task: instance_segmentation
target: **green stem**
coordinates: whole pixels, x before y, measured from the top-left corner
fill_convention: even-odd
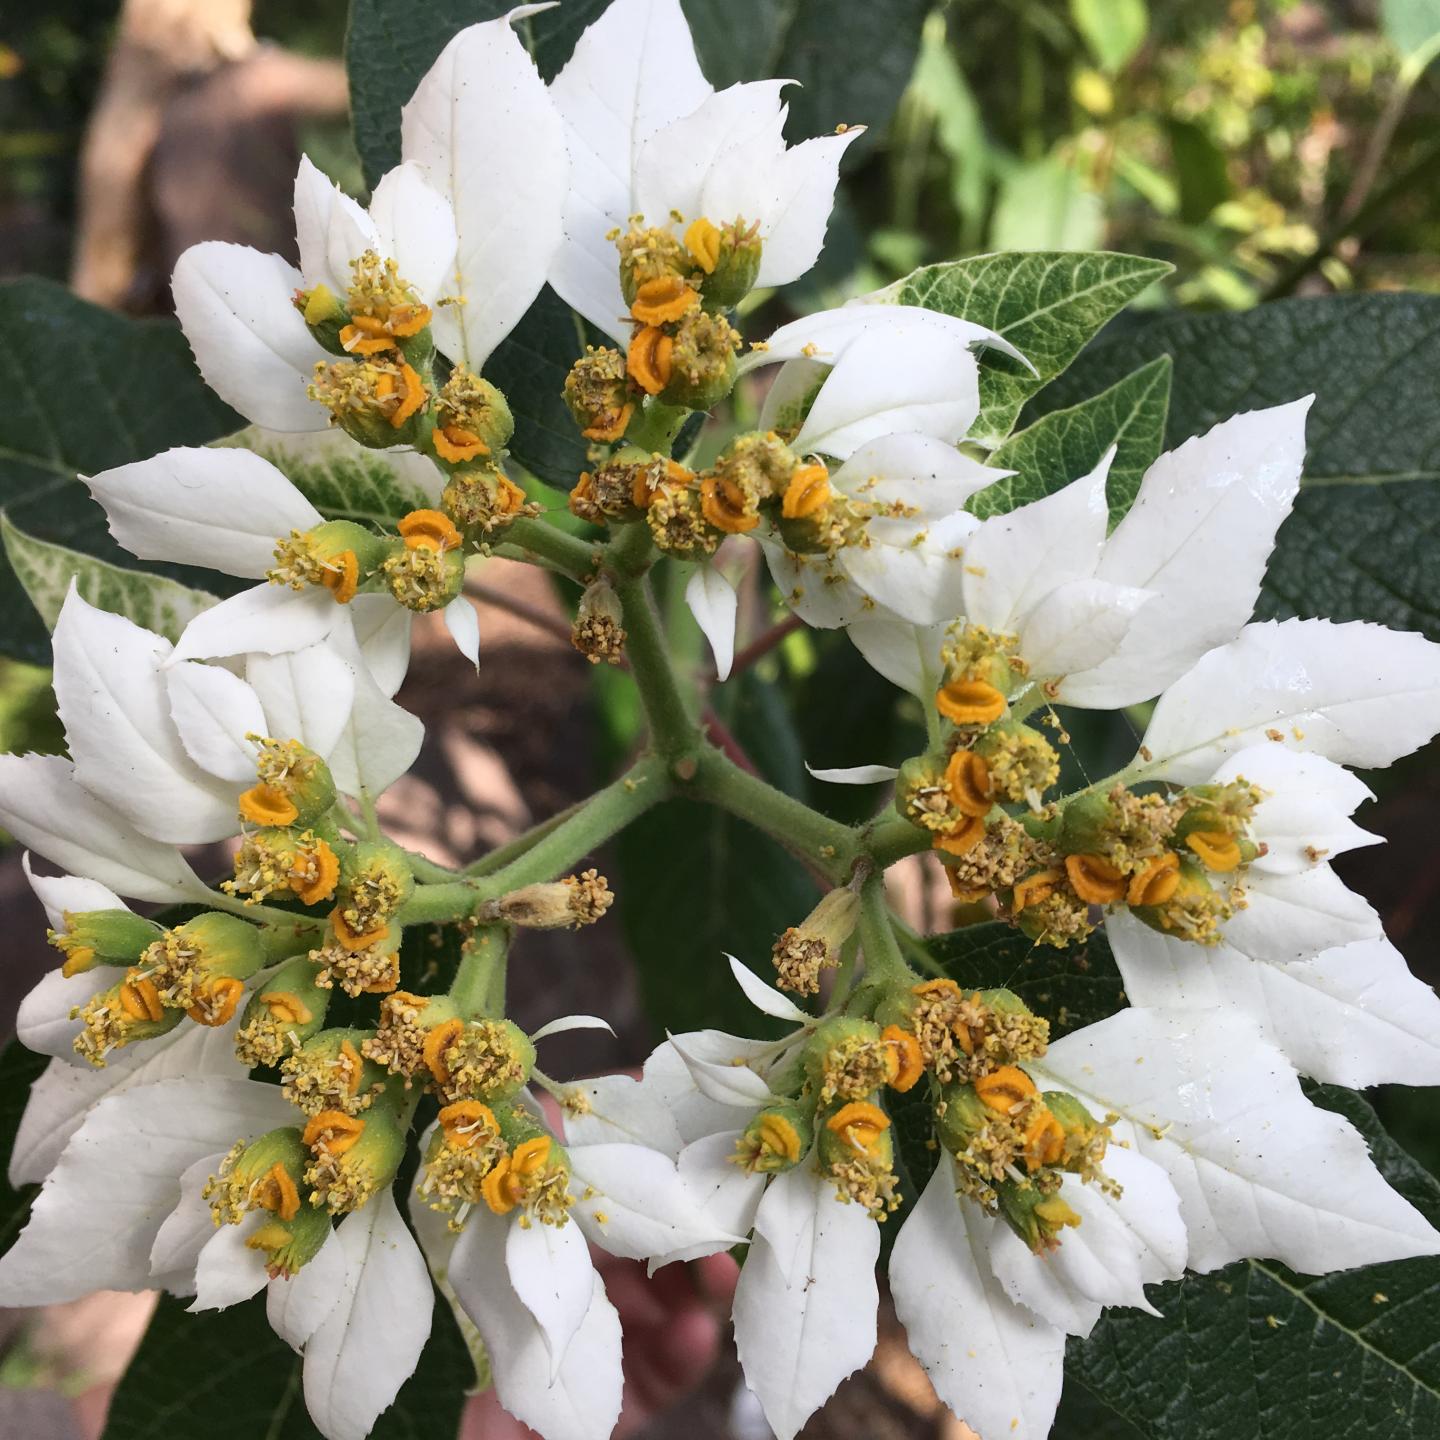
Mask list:
[[[429,860],[416,852],[405,850],[406,861],[414,878],[424,883],[446,883],[456,878],[456,872]]]
[[[213,909],[227,912],[262,925],[304,925],[313,918],[261,904],[251,904],[222,891],[212,889],[206,903]],[[314,923],[317,928],[323,928],[324,922],[316,919]]]
[[[507,540],[520,546],[531,555],[540,558],[578,582],[582,581],[596,569],[597,551],[595,546],[579,539],[536,517],[524,517],[514,521],[505,533]]]
[[[654,399],[648,399],[641,410],[632,419],[625,436],[625,443],[655,453],[670,455],[673,444],[690,413],[687,408],[668,405]]]
[[[586,802],[581,801],[539,823],[512,840],[490,851],[464,868],[463,873],[474,877],[487,876],[509,865],[532,848],[537,843],[580,810]]]
[[[751,823],[807,861],[834,884],[844,883],[861,853],[859,837],[852,828],[827,817],[739,767],[719,750],[707,747],[692,758],[695,769],[683,792],[715,805]]]
[[[599,791],[508,864],[468,882],[474,894],[487,901],[527,884],[548,881],[571,867],[671,792],[663,762],[653,757],[645,757],[615,782]]]
[[[861,913],[858,927],[867,981],[909,983],[913,976],[902,955],[896,937],[884,889],[883,875],[875,874],[867,879],[861,889]]]
[[[604,567],[617,579],[642,575],[649,568],[654,556],[654,548],[648,525],[643,520],[614,527],[613,537],[604,550]]]
[[[928,849],[931,843],[929,834],[898,815],[894,814],[873,820],[862,833],[862,842],[867,853],[877,868],[882,871],[909,855],[921,853]]]
[[[622,604],[627,635],[626,651],[649,726],[651,746],[663,757],[672,761],[695,749],[700,735],[682,694],[650,589],[643,577],[621,579],[616,588]]]
[[[465,940],[459,964],[449,994],[463,1016],[484,1015],[497,1016],[503,1013],[504,973],[510,936],[504,926],[487,926],[478,929]],[[499,1007],[495,1005],[496,979],[498,973]]]
[[[463,919],[472,914],[483,898],[477,882],[466,879],[456,879],[448,882],[419,885],[401,908],[396,918],[403,927],[426,923],[445,923]]]

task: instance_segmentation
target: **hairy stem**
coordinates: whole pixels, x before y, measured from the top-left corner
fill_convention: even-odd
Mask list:
[[[582,581],[596,569],[597,547],[579,539],[536,517],[522,517],[511,524],[505,533],[505,538],[578,582]]]
[[[646,715],[652,748],[661,756],[671,760],[695,748],[700,735],[683,696],[648,584],[643,577],[621,578],[616,587],[623,609],[627,634],[626,651]]]
[[[904,983],[913,975],[902,955],[896,936],[884,888],[883,874],[876,873],[867,879],[861,889],[861,912],[858,928],[866,976],[869,981],[892,981]]]
[[[464,941],[461,958],[449,993],[462,1015],[481,1015],[498,1016],[503,1014],[504,978],[509,939],[506,926],[486,926],[478,929]]]

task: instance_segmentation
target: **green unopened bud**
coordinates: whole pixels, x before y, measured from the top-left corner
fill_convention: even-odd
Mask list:
[[[587,346],[585,355],[575,362],[566,378],[563,392],[566,405],[585,438],[613,444],[622,438],[634,413],[637,393],[628,375],[625,355],[616,349]]]
[[[859,919],[860,903],[857,893],[847,888],[838,888],[828,892],[801,925],[789,927],[775,942],[771,953],[780,988],[800,994],[818,993],[820,972],[838,965],[841,949],[854,932]]]
[[[514,433],[513,416],[505,396],[497,387],[462,365],[457,365],[436,396],[437,416],[435,428],[428,438],[431,452],[445,466],[469,464],[477,460],[499,460]]]
[[[386,448],[401,444],[421,446],[430,426],[422,422],[430,395],[421,373],[395,351],[360,359],[349,359],[317,363],[307,394],[330,410],[333,423],[341,427],[352,439],[369,448]]]
[[[536,883],[508,893],[486,909],[486,918],[497,918],[519,927],[543,929],[576,928],[597,922],[608,910],[615,899],[606,880],[597,870],[591,869],[556,882]]]
[[[322,347],[334,355],[343,356],[348,353],[341,339],[341,330],[350,323],[350,315],[341,299],[327,286],[322,283],[310,290],[297,292],[295,303],[312,335]]]
[[[338,603],[350,603],[362,583],[375,572],[387,553],[384,540],[362,526],[350,521],[335,520],[326,522],[308,531],[292,530],[287,538],[278,539],[274,548],[275,565],[265,573],[269,581],[298,591],[308,586],[319,586],[329,590]]]
[[[247,904],[259,904],[274,894],[292,895],[304,905],[320,904],[333,896],[341,868],[335,845],[312,829],[300,830],[276,827],[267,827],[244,834],[234,860],[235,876],[220,887],[228,893],[243,895]]]
[[[290,1220],[274,1215],[257,1228],[246,1240],[246,1247],[265,1253],[267,1265],[267,1271],[271,1279],[293,1276],[316,1255],[333,1231],[327,1211],[306,1203]]]
[[[704,218],[692,222],[685,235],[687,247],[705,273],[701,285],[706,309],[727,310],[738,304],[753,288],[760,269],[762,250],[758,221],[747,224],[742,218],[728,222],[717,228]]]
[[[452,1102],[473,1098],[493,1107],[517,1094],[528,1082],[535,1062],[535,1047],[527,1035],[511,1021],[484,1019],[461,1020],[455,1017],[429,1030],[423,1044],[423,1058],[444,1100]]]
[[[66,978],[86,972],[98,965],[123,966],[134,964],[145,950],[162,934],[161,927],[125,909],[62,913],[63,929],[47,931],[48,942],[65,956],[60,971]]]
[[[906,760],[900,768],[895,787],[895,808],[900,815],[911,823],[927,831],[942,832],[951,828],[957,819],[946,781],[946,757],[927,754]]]
[[[252,824],[263,827],[312,826],[336,804],[337,792],[328,767],[320,756],[295,740],[283,741],[251,734],[248,738],[257,745],[257,784],[241,794],[238,803],[239,817]]]
[[[660,393],[662,403],[697,410],[709,409],[728,396],[735,383],[737,354],[741,343],[740,335],[725,317],[694,309],[678,322],[669,356],[669,377]]]
[[[218,912],[208,912],[166,932],[146,950],[141,966],[154,983],[164,1005],[187,1010],[218,989],[233,994],[235,1001],[244,990],[243,983],[264,964],[264,950],[257,927],[238,917]],[[216,986],[217,981],[231,981],[232,985]]]
[[[166,1034],[181,1022],[185,1012],[164,1005],[154,984],[142,968],[128,970],[124,980],[92,997],[85,1005],[72,1010],[70,1018],[81,1020],[83,1027],[72,1042],[75,1052],[96,1068],[104,1068],[108,1051]]]
[[[377,1088],[385,1078],[386,1069],[363,1055],[362,1046],[374,1036],[370,1030],[339,1028],[320,1031],[307,1040],[284,1060],[281,1066],[283,1093],[288,1100],[308,1116],[329,1109],[341,1110],[350,1115],[360,1114],[374,1103]]]
[[[627,306],[632,305],[641,286],[653,281],[689,275],[695,267],[682,242],[667,228],[643,228],[633,222],[629,230],[614,236],[619,252],[619,270],[621,289]]]
[[[899,1207],[898,1180],[894,1172],[894,1145],[890,1118],[873,1099],[848,1102],[827,1115],[823,1114],[818,1128],[820,1169],[835,1184],[837,1199],[860,1204],[878,1221]]]
[[[302,1136],[311,1158],[303,1176],[314,1192],[314,1204],[325,1207],[332,1215],[356,1210],[392,1181],[406,1152],[408,1126],[397,1113],[403,1106],[408,1118],[408,1103],[404,1098],[404,1087],[396,1086],[393,1098],[387,1091],[362,1115],[351,1115],[340,1109],[324,1110],[309,1117]]]
[[[336,908],[331,917],[335,929],[358,947],[373,939],[393,921],[416,887],[406,852],[387,840],[362,841],[348,849],[343,860]]]
[[[626,632],[623,623],[623,608],[617,592],[603,575],[587,587],[581,598],[571,632],[572,644],[591,664],[606,663],[617,665],[623,661]]]
[[[996,1188],[1000,1212],[1013,1231],[1037,1254],[1057,1247],[1065,1229],[1080,1226],[1081,1216],[1056,1192],[1047,1193],[1035,1184],[1004,1180]]]
[[[813,1117],[798,1105],[782,1105],[769,1106],[755,1115],[737,1142],[732,1161],[749,1173],[776,1174],[794,1168],[809,1152],[814,1140]]]
[[[209,1179],[202,1194],[211,1201],[211,1209],[216,1224],[238,1224],[250,1210],[264,1209],[283,1219],[292,1221],[302,1209],[303,1174],[309,1157],[298,1128],[281,1126],[248,1143],[238,1142],[222,1161],[217,1174]]]
[[[322,1028],[332,992],[316,983],[317,967],[307,956],[298,956],[287,962],[261,986],[248,1002],[236,1034],[235,1047],[237,1057],[244,1065],[274,1067]]]
[[[817,1096],[817,1102],[823,1109],[832,1103],[860,1100],[886,1086],[896,1075],[899,1062],[894,1050],[882,1040],[881,1027],[872,1021],[838,1015],[822,1024],[811,1038],[805,1050],[806,1077]]]
[[[437,1050],[453,1032],[441,1028],[462,1023],[457,1008],[447,995],[421,996],[396,989],[381,1000],[379,1021],[373,1034],[361,1042],[361,1054],[392,1073],[410,1079],[428,1068],[427,1049]]]

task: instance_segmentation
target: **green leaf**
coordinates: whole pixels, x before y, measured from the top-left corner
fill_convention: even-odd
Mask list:
[[[1123,68],[1144,43],[1149,21],[1145,0],[1070,0],[1070,8],[1073,21],[1101,69],[1112,74]]]
[[[1036,402],[1036,411],[1069,405],[1130,373],[1136,363],[1168,353],[1175,365],[1166,440],[1172,447],[1233,414],[1316,394],[1307,427],[1308,449],[1300,498],[1280,532],[1260,602],[1260,616],[1320,615],[1339,620],[1364,619],[1440,637],[1440,405],[1440,296],[1393,293],[1282,300],[1242,314],[1177,315],[1145,320],[1102,340]]]
[[[1010,168],[1001,182],[990,233],[990,245],[997,251],[1092,251],[1104,235],[1104,218],[1101,198],[1085,184],[1073,165],[1056,155]]]
[[[1198,225],[1204,222],[1219,205],[1229,198],[1231,192],[1226,157],[1203,127],[1193,122],[1170,119],[1166,126],[1171,149],[1174,171],[1179,183],[1180,218],[1188,225]]]
[[[1440,0],[1381,0],[1381,27],[1386,36],[1404,57],[1412,57],[1430,51],[1440,37]]]
[[[1168,356],[1161,356],[1094,398],[1064,410],[1053,411],[1013,436],[992,453],[988,464],[1017,472],[987,487],[972,499],[968,508],[981,517],[1003,513],[1054,492],[1091,471],[1113,443],[1117,448],[1107,481],[1107,495],[1113,520],[1118,522],[1133,502],[1144,473],[1163,448],[1172,366]]]
[[[338,430],[290,434],[250,427],[221,441],[221,445],[251,450],[278,468],[327,519],[345,519],[390,528],[407,512],[433,504],[421,481],[433,481],[438,473],[428,460],[413,452],[372,451],[361,446]]]
[[[1440,1433],[1440,1348],[1433,1343],[1440,1326],[1440,1258],[1426,1258],[1305,1278],[1269,1260],[1241,1261],[1218,1272],[1148,1289],[1147,1294],[1163,1316],[1158,1320],[1135,1311],[1108,1310],[1088,1340],[1071,1340],[1066,1371],[1154,1440],[1324,1440],[1341,1433],[1349,1440],[1386,1440]],[[1440,1222],[1440,1184],[1385,1134],[1369,1106],[1358,1095],[1333,1087],[1315,1087],[1311,1098],[1348,1118],[1364,1135],[1384,1177],[1434,1223]]]
[[[922,268],[887,292],[897,303],[918,305],[984,325],[1011,341],[1036,369],[1034,375],[1009,357],[987,351],[981,367],[981,413],[970,435],[982,444],[997,445],[1008,436],[1024,403],[1068,367],[1085,344],[1129,301],[1172,268],[1167,263],[1109,252],[1080,254],[1050,252],[988,255]]]
[[[25,534],[10,521],[8,514],[0,513],[0,531],[5,557],[48,631],[52,631],[73,578],[82,597],[94,606],[123,616],[173,642],[178,640],[180,632],[193,616],[216,602],[217,597],[184,586],[169,578],[119,567],[67,547],[41,541]]]
[[[172,446],[203,444],[238,428],[241,421],[202,384],[179,329],[168,323],[135,321],[85,303],[49,281],[28,279],[0,283],[0,303],[7,318],[7,341],[0,355],[0,384],[7,398],[0,416],[0,507],[19,530],[38,541],[61,545],[127,569],[154,571],[188,583],[210,579],[193,570],[140,563],[121,549],[108,535],[104,513],[77,477],[141,459]],[[34,663],[49,662],[49,634],[8,563],[0,562],[0,652]]]
[[[203,1434],[210,1440],[319,1440],[320,1434],[306,1413],[302,1389],[302,1361],[270,1330],[263,1295],[226,1310],[187,1314],[186,1301],[163,1296],[139,1349],[114,1395],[103,1440],[172,1440],[182,1416],[185,1433]],[[457,1433],[466,1385],[475,1371],[447,1301],[436,1295],[430,1338],[415,1372],[370,1432],[372,1440],[428,1440]]]
[[[30,1050],[13,1038],[0,1054],[0,1156],[4,1160],[0,1164],[0,1255],[5,1252],[28,1220],[31,1204],[39,1188],[37,1184],[14,1189],[6,1178],[11,1152],[31,1088],[48,1064],[48,1058]]]
[[[717,89],[783,73],[778,67],[785,37],[803,0],[681,0],[706,80]]]

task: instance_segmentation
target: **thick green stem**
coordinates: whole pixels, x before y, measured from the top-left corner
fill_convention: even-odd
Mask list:
[[[621,579],[616,588],[622,604],[627,635],[626,651],[649,725],[651,745],[659,755],[672,760],[694,749],[699,741],[699,731],[682,694],[656,608],[647,581],[643,577]]]
[[[921,853],[929,848],[932,839],[928,833],[898,815],[889,815],[872,821],[861,834],[864,847],[877,869],[883,870],[909,855]]]
[[[443,923],[461,920],[471,915],[483,898],[477,882],[466,879],[457,879],[448,882],[419,885],[401,908],[397,917],[400,924],[406,926],[427,923]]]
[[[751,823],[807,861],[834,884],[844,883],[861,853],[858,835],[852,828],[828,818],[739,767],[719,750],[706,747],[692,758],[681,762],[682,771],[693,764],[695,769],[682,792],[715,805]]]
[[[643,520],[614,527],[614,537],[605,548],[603,564],[612,576],[618,579],[642,575],[648,570],[655,556],[655,550],[648,526]]]
[[[884,888],[883,875],[875,873],[861,887],[861,912],[858,928],[864,960],[865,976],[868,981],[906,983],[914,977],[902,955],[894,930]]]
[[[450,988],[450,996],[463,1016],[485,1015],[496,1016],[503,1014],[504,978],[509,939],[508,929],[502,926],[486,926],[478,929],[466,939],[454,980]]]
[[[577,581],[582,581],[596,569],[597,547],[579,539],[536,517],[525,517],[515,520],[505,533],[506,540],[519,546]]]
[[[474,877],[486,876],[506,867],[533,848],[537,843],[577,813],[587,802],[581,801],[539,823],[512,840],[494,849],[464,868],[463,874]],[[449,876],[437,876],[433,878],[453,878]]]

